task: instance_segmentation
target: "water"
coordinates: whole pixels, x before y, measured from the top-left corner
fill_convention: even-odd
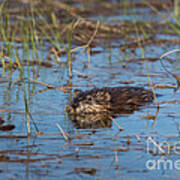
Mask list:
[[[65,107],[69,104],[68,99],[69,95],[57,89],[46,89],[46,87],[38,83],[30,82],[26,81],[25,90],[23,81],[16,83],[19,73],[16,69],[11,75],[8,71],[1,79],[0,84],[0,107],[1,111],[0,116],[8,123],[14,124],[16,127],[13,131],[7,132],[0,132],[1,141],[0,142],[0,179],[73,179],[157,179],[157,177],[163,179],[177,179],[180,175],[180,169],[178,163],[180,153],[178,148],[180,143],[179,134],[180,134],[179,123],[180,114],[179,111],[179,103],[171,103],[161,104],[162,101],[179,100],[179,89],[174,96],[174,90],[169,88],[159,89],[155,89],[155,92],[161,95],[157,97],[160,104],[160,108],[158,113],[154,102],[150,105],[145,106],[132,114],[121,115],[114,119],[123,129],[121,133],[113,121],[111,128],[89,129],[77,129],[74,125],[68,118],[65,112]],[[88,63],[88,57],[86,53],[80,54],[73,63],[73,69],[89,77],[83,79],[73,72],[73,84],[77,84],[80,89],[85,90],[95,87],[114,86],[124,86],[123,81],[130,82],[130,86],[137,86],[149,88],[147,75],[149,74],[151,83],[158,84],[171,84],[176,85],[175,79],[168,75],[162,66],[159,60],[152,62],[148,61],[134,62],[127,62],[124,57],[131,59],[138,59],[143,56],[141,49],[137,48],[134,53],[129,50],[122,52],[118,47],[109,49],[97,47],[101,52],[90,56],[90,63]],[[63,70],[56,64],[50,68],[40,67],[38,72],[38,66],[34,67],[36,73],[39,73],[37,80],[58,87],[62,86],[68,82],[67,69],[63,68]],[[14,138],[6,138],[1,136],[6,135],[26,135],[27,131],[26,122],[26,117],[23,91],[25,91],[29,100],[29,110],[39,130],[43,134],[35,135],[35,128],[31,120],[31,129],[34,135],[28,138],[24,137]],[[175,48],[179,48],[179,45],[170,46],[167,42],[163,47],[153,44],[145,47],[144,51],[145,57],[159,57],[164,53]],[[179,76],[180,63],[178,62],[179,56],[178,52],[167,57],[172,59],[171,63],[163,60],[164,65],[172,72]],[[59,124],[72,140],[67,142],[56,125]],[[155,121],[147,119],[144,116],[157,114]],[[47,54],[46,50],[41,50],[43,54],[42,60],[46,59]],[[167,39],[179,38],[177,36],[166,35]],[[165,156],[156,146],[162,147],[166,154]],[[33,78],[32,67],[30,67],[30,73],[29,77]],[[60,59],[65,62],[68,57],[65,56]],[[160,34],[156,38],[161,38],[164,36]],[[3,70],[1,67],[0,73],[1,75]],[[162,164],[158,162],[163,159]],[[85,63],[88,67],[83,67]],[[10,76],[12,81],[8,81]],[[24,77],[28,77],[27,73]]]

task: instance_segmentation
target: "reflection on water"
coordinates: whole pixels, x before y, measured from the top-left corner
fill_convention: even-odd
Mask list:
[[[110,128],[112,124],[112,118],[113,118],[111,114],[103,113],[97,113],[95,114],[91,114],[75,115],[69,115],[69,119],[74,122],[76,127],[79,128],[87,128],[85,129],[94,128]]]

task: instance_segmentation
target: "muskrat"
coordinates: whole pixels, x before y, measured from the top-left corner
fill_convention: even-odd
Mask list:
[[[78,115],[92,113],[106,113],[110,112],[117,113],[121,113],[130,111],[131,112],[137,109],[144,104],[153,101],[153,94],[151,90],[146,90],[142,87],[131,87],[127,86],[129,87],[113,87],[95,88],[87,91],[75,90],[73,100],[67,108],[66,111],[67,109],[68,114]]]

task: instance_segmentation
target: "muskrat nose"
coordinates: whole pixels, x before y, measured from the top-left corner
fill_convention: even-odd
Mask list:
[[[66,112],[69,113],[74,113],[74,108],[73,110],[72,106],[68,105],[66,109]]]

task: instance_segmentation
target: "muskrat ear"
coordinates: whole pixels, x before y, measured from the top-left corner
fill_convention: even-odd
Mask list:
[[[110,101],[111,97],[109,93],[108,92],[100,91],[99,91],[96,96],[98,97],[96,98],[100,101],[107,101],[105,102]]]
[[[73,94],[73,98],[75,98],[83,91],[79,89],[75,89]]]

